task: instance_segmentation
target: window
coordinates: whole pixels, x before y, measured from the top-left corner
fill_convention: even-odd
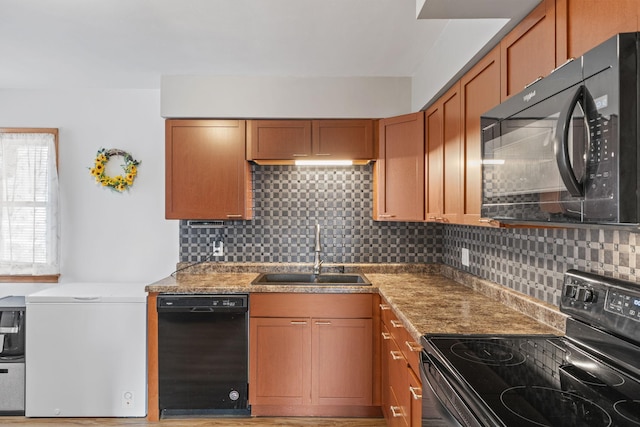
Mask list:
[[[58,129],[0,129],[0,282],[57,282],[59,274],[59,234],[58,201],[57,148]]]

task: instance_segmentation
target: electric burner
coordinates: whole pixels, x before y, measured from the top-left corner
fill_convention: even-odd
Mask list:
[[[614,410],[621,416],[626,420],[635,425],[640,425],[640,400],[624,400],[614,403]]]
[[[617,427],[640,426],[640,321],[640,285],[572,270],[566,273],[560,309],[569,315],[566,336],[541,335],[426,335],[422,338],[423,424],[427,426],[441,421],[454,425],[477,427],[545,426],[556,427]]]
[[[534,386],[519,386],[506,389],[501,395],[501,401],[507,409],[525,422],[538,426],[552,427],[575,426],[582,425],[592,427],[608,427],[612,425],[612,418],[605,409],[579,395],[553,388]]]
[[[451,352],[465,360],[477,363],[494,366],[506,366],[524,363],[525,357],[516,350],[500,343],[477,340],[460,342],[452,345]]]

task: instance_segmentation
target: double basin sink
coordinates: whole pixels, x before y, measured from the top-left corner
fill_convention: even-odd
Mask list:
[[[304,273],[262,273],[251,282],[252,285],[269,285],[292,286],[370,286],[371,284],[368,279],[361,274],[327,273],[317,275]]]

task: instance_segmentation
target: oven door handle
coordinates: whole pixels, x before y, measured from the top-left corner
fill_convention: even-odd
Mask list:
[[[597,115],[597,108],[593,99],[586,86],[580,84],[572,93],[569,100],[560,113],[557,124],[554,140],[554,153],[556,157],[556,161],[561,178],[568,192],[575,197],[584,197],[585,193],[584,188],[584,182],[580,182],[574,173],[570,158],[569,147],[569,133],[572,123],[572,114],[577,105],[581,105],[583,109],[585,117],[587,129],[587,141],[584,150],[584,155],[588,157],[589,153],[590,143],[589,120],[595,118],[594,115]]]

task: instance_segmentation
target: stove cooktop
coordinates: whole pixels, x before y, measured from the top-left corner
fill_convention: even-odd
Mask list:
[[[565,338],[553,336],[503,336],[493,337],[481,336],[430,336],[428,348],[441,354],[459,383],[458,389],[466,394],[465,398],[478,400],[494,414],[505,426],[640,426],[640,382],[626,373],[612,367],[582,350]]]
[[[428,334],[423,337],[423,375],[433,393],[426,393],[423,384],[423,395],[435,394],[443,406],[461,423],[472,426],[486,426],[615,427],[640,426],[640,284],[573,270],[565,273],[560,306],[560,310],[568,314],[566,336],[538,335],[444,335]],[[441,419],[440,412],[424,409],[438,407],[431,398],[423,398],[423,412],[434,419]]]

